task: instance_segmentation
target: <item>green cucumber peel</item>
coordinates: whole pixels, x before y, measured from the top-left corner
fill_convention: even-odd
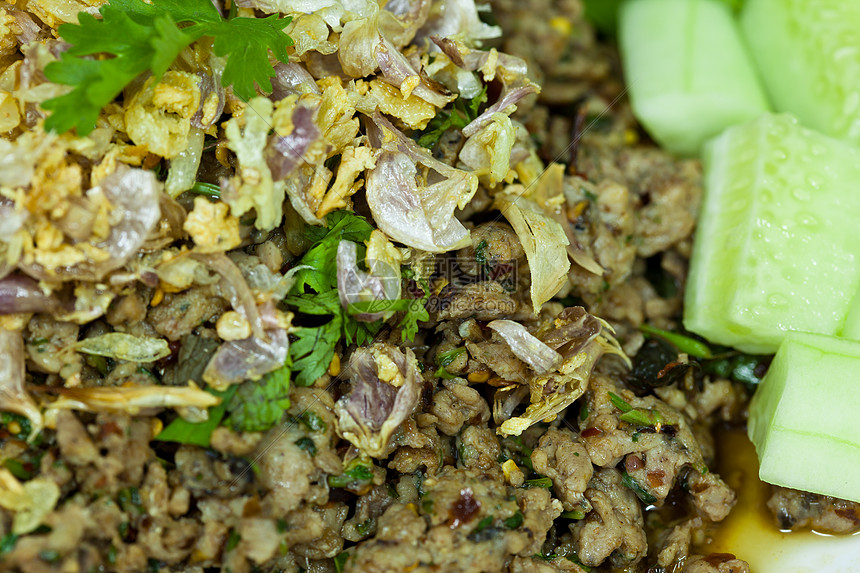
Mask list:
[[[831,335],[840,333],[846,322],[854,295],[860,285],[860,241],[856,240],[857,223],[860,219],[860,149],[800,126],[792,116],[767,114],[752,122],[731,128],[710,143],[705,153],[705,193],[695,240],[685,296],[684,325],[687,330],[705,337],[708,341],[755,354],[774,354],[788,331],[805,331]]]
[[[860,385],[857,380],[860,369],[860,342],[822,335],[794,332],[787,335],[751,402],[747,433],[756,447],[760,463],[760,478],[768,483],[853,501],[860,502],[860,482],[856,479],[860,470],[860,422],[857,413],[860,408]]]
[[[741,16],[741,29],[774,108],[797,116],[803,124],[827,134],[860,145],[860,95],[857,87],[860,83],[860,39],[857,34],[860,23],[860,2],[840,0],[747,0]]]
[[[697,156],[705,142],[727,127],[753,119],[770,108],[729,6],[719,0],[629,0],[621,6],[619,17],[619,46],[634,114],[655,140],[668,150],[679,155]]]

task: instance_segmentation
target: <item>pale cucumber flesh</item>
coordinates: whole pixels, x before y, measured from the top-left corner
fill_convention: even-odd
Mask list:
[[[630,0],[622,5],[619,16],[619,44],[632,106],[637,117],[657,142],[670,151],[683,155],[698,155],[704,142],[731,125],[753,119],[768,109],[767,102],[728,5],[718,0]]]
[[[684,327],[714,342],[756,353],[774,353],[787,332],[793,330],[832,334],[841,332],[860,281],[860,241],[856,240],[860,215],[860,149],[802,127],[791,116],[767,114],[752,122],[729,129],[709,144],[705,152],[705,194],[696,235],[685,300]]]
[[[826,134],[859,144],[860,140],[860,3],[855,0],[747,0],[741,19],[741,28],[775,110],[789,112],[797,116],[801,122]]]
[[[758,452],[761,479],[769,483],[860,502],[860,406],[860,343],[827,336],[804,333],[790,333],[784,341],[751,402],[748,433]]]

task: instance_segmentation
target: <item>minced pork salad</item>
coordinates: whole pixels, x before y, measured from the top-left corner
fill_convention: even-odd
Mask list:
[[[714,469],[714,426],[743,423],[748,397],[768,361],[728,351],[696,359],[698,341],[676,333],[700,193],[701,164],[673,158],[646,140],[631,116],[612,46],[598,42],[578,0],[494,0],[482,7],[469,0],[150,0],[6,0],[0,11],[0,570],[31,572],[564,572],[741,573],[750,567],[735,555],[697,550],[735,503],[735,495]],[[782,527],[813,524],[835,532],[858,527],[855,505],[780,489],[770,503]]]

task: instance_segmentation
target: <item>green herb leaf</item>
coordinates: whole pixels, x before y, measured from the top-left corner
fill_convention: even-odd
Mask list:
[[[560,514],[561,519],[562,518],[574,520],[580,520],[585,517],[585,513],[577,510],[572,511],[564,512]]]
[[[652,426],[655,424],[655,420],[647,413],[642,410],[634,409],[619,416],[619,420],[635,425],[642,426]]]
[[[466,352],[466,348],[458,347],[437,354],[436,359],[436,363],[440,366],[445,367],[449,365],[457,358]]]
[[[514,515],[504,520],[503,522],[506,528],[511,529],[516,529],[522,525],[524,517],[521,511],[517,511]]]
[[[475,257],[477,262],[481,264],[487,264],[487,260],[485,251],[488,245],[487,241],[482,239],[479,243],[475,249]]]
[[[534,479],[525,480],[522,486],[524,488],[552,488],[553,484],[551,478],[547,477],[543,477]]]
[[[341,314],[335,314],[329,322],[318,327],[301,327],[295,332],[296,340],[291,343],[289,352],[293,363],[293,370],[298,372],[295,382],[298,386],[311,386],[316,379],[325,374],[333,358],[336,346],[342,335],[342,318]]]
[[[296,281],[292,289],[293,294],[303,294],[309,288],[317,293],[324,293],[337,287],[336,251],[341,240],[348,240],[359,243],[359,258],[363,258],[363,242],[369,240],[373,227],[364,218],[350,211],[340,210],[326,215],[326,229],[314,226],[307,232],[315,243],[303,256],[298,265],[306,265],[312,268],[298,271],[295,276]]]
[[[349,556],[349,552],[343,551],[333,558],[336,573],[342,573],[345,567],[346,562]]]
[[[622,470],[622,480],[623,484],[632,490],[643,503],[652,504],[656,502],[656,498],[646,490],[635,480],[628,474],[626,470]]]
[[[481,92],[474,98],[470,100],[459,98],[454,101],[451,112],[439,111],[434,118],[430,120],[427,127],[418,140],[418,144],[426,148],[433,148],[444,133],[450,129],[461,129],[478,117],[480,106],[487,101],[486,85],[484,85]]]
[[[3,461],[3,466],[11,472],[14,476],[20,480],[28,480],[32,478],[33,474],[25,468],[21,461],[11,458]]]
[[[699,358],[708,359],[712,357],[711,349],[705,344],[699,341],[684,335],[660,329],[643,323],[639,328],[643,333],[654,336],[658,336],[672,344],[680,351],[694,357]]]
[[[373,472],[371,468],[358,460],[354,460],[341,475],[336,476],[332,475],[328,476],[328,483],[330,487],[343,488],[352,485],[359,485],[365,483],[369,483],[373,478]]]
[[[235,529],[231,529],[229,533],[227,542],[225,548],[226,553],[236,548],[241,540],[241,536]]]
[[[311,438],[307,437],[304,437],[299,439],[295,443],[301,450],[307,451],[310,456],[313,457],[317,454],[317,448],[315,444]]]
[[[633,408],[628,402],[616,394],[609,392],[609,397],[612,404],[619,410],[624,413],[630,412]]]
[[[222,393],[206,387],[206,391],[222,398],[221,403],[209,408],[207,421],[197,423],[188,422],[182,418],[177,418],[166,427],[153,439],[161,441],[165,441],[209,447],[212,433],[218,426],[224,417],[227,407],[237,390],[238,386],[232,386]]]
[[[247,381],[239,385],[235,399],[231,400],[227,406],[229,416],[225,425],[237,431],[250,432],[260,432],[268,429],[280,421],[284,413],[290,406],[289,396],[291,367],[287,364],[276,370],[267,374],[257,381]]]
[[[434,376],[440,378],[447,380],[454,379],[459,375],[448,372],[444,367],[440,367],[434,372]]]
[[[78,13],[78,24],[63,24],[58,29],[60,36],[72,46],[59,60],[46,66],[45,73],[49,81],[74,87],[69,93],[43,102],[43,107],[53,112],[46,122],[46,129],[61,133],[76,127],[79,135],[86,135],[94,128],[101,109],[116,98],[124,88],[142,73],[150,70],[157,81],[172,64],[181,51],[202,36],[214,37],[213,49],[218,56],[228,56],[221,82],[226,86],[232,85],[235,93],[243,100],[255,96],[255,84],[265,91],[272,90],[269,78],[276,74],[269,60],[269,50],[279,61],[289,61],[286,49],[293,41],[281,31],[290,22],[290,18],[280,19],[275,15],[265,19],[247,18],[222,19],[214,5],[206,0],[154,0],[149,4],[139,0],[113,0],[100,8],[101,20],[85,12]],[[109,56],[96,59],[83,58],[102,54]]]
[[[214,184],[197,181],[188,192],[195,194],[203,195],[212,198],[220,198],[221,194],[220,186]]]
[[[0,555],[6,554],[11,552],[14,548],[19,536],[15,534],[11,533],[6,533],[0,540]]]

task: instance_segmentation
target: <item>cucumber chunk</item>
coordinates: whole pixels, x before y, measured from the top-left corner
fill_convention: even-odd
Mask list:
[[[633,111],[654,139],[668,150],[681,155],[698,155],[703,143],[729,126],[753,119],[768,109],[767,101],[746,51],[729,6],[719,0],[630,0],[622,5],[619,16],[619,44]]]
[[[802,127],[791,116],[767,114],[752,122],[729,129],[709,144],[705,152],[705,194],[694,245],[685,300],[684,327],[716,343],[733,346],[750,353],[774,353],[788,330],[795,330],[829,334],[839,333],[849,312],[852,297],[860,284],[860,241],[856,240],[860,215],[860,149]]]
[[[760,463],[760,479],[769,483],[860,502],[860,383],[860,342],[813,334],[795,332],[787,335],[751,402],[747,434],[756,447]]]
[[[806,125],[829,135],[860,144],[860,32],[860,2],[854,0],[748,0],[741,15],[741,28],[775,110],[793,113]]]

